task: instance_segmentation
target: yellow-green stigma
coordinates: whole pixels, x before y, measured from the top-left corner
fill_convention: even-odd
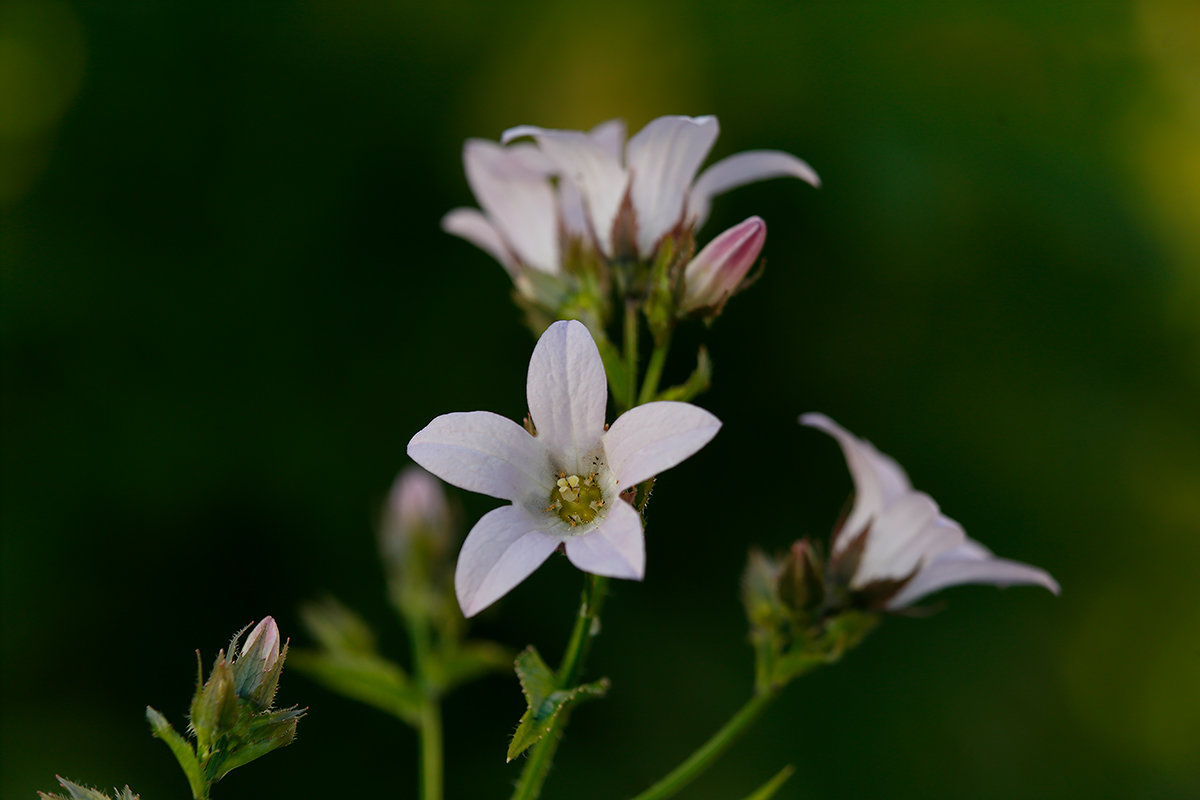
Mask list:
[[[564,472],[560,472],[550,495],[550,503],[545,510],[549,513],[555,513],[565,522],[573,527],[593,521],[604,506],[602,494],[593,474],[581,478],[579,475],[568,475]]]

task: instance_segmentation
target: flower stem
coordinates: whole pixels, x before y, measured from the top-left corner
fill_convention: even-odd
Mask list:
[[[683,788],[710,766],[759,716],[766,707],[778,695],[778,689],[756,693],[732,718],[703,745],[671,772],[648,789],[636,796],[633,800],[659,800],[670,797]]]
[[[418,730],[420,741],[421,762],[420,767],[421,800],[441,800],[443,793],[443,750],[440,702],[436,691],[430,681],[431,636],[428,619],[420,613],[406,614],[413,659],[413,668],[422,697]]]
[[[570,688],[578,682],[607,590],[607,578],[590,574],[587,576],[579,610],[557,677],[557,682],[560,689]],[[570,711],[564,708],[554,719],[548,732],[533,748],[519,779],[511,800],[533,800],[538,797],[546,778]]]
[[[638,381],[638,335],[639,331],[638,306],[634,300],[626,299],[625,306],[623,340],[628,379],[628,391],[629,407],[631,408],[639,402],[637,393]]]
[[[641,391],[637,399],[637,404],[643,404],[653,401],[657,393],[663,369],[670,346],[671,332],[669,328],[660,336],[656,336],[655,346],[650,357]]]

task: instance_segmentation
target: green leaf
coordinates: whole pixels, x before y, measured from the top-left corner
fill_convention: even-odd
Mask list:
[[[709,388],[712,376],[712,361],[706,348],[701,346],[698,351],[696,367],[685,382],[661,391],[658,395],[657,400],[689,401]]]
[[[622,355],[607,337],[594,336],[599,350],[608,380],[610,392],[617,407],[629,407],[631,403],[628,367]]]
[[[606,679],[568,689],[557,689],[557,677],[551,672],[535,649],[531,645],[516,657],[515,668],[528,704],[510,743],[506,759],[510,761],[537,742],[549,732],[554,720],[562,710],[584,700],[602,697],[608,690],[611,683]]]
[[[334,598],[330,597],[314,602],[304,604],[300,610],[302,620],[309,633],[326,649],[337,652],[370,653],[375,652],[375,637],[367,623],[353,611]]]
[[[509,650],[495,643],[483,641],[471,641],[463,644],[444,657],[434,666],[440,671],[437,676],[437,683],[441,689],[445,691],[491,672],[506,671],[513,662],[513,658]]]
[[[194,798],[207,798],[207,785],[202,776],[201,767],[190,744],[179,734],[162,714],[148,705],[146,715],[154,736],[164,741],[175,757],[186,776]]]
[[[745,798],[745,800],[768,800],[776,794],[776,793],[791,776],[794,772],[794,767],[788,764],[766,783],[750,795]]]
[[[290,665],[331,690],[379,709],[415,726],[419,721],[421,698],[419,691],[400,666],[381,656],[367,653],[299,651],[291,655]]]

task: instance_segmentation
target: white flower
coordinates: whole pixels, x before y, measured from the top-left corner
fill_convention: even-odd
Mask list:
[[[954,585],[976,583],[998,585],[1040,585],[1057,594],[1060,586],[1047,572],[1026,564],[994,557],[984,546],[966,536],[960,524],[940,513],[937,505],[928,495],[913,490],[906,473],[894,460],[875,449],[869,442],[857,438],[824,415],[812,413],[801,416],[800,423],[823,430],[835,438],[842,448],[855,486],[854,504],[832,543],[831,561],[846,558],[849,552],[861,548],[849,585],[852,590],[862,590],[874,584],[899,583],[899,588],[886,604],[886,609],[900,609],[935,591]]]
[[[721,423],[709,412],[684,402],[653,402],[631,409],[605,429],[606,379],[599,353],[587,329],[577,321],[559,321],[550,326],[538,341],[530,361],[527,380],[527,402],[537,435],[531,435],[521,425],[489,412],[452,413],[438,417],[413,437],[407,448],[410,458],[452,485],[512,502],[483,516],[470,531],[460,553],[454,580],[458,599],[466,617],[474,615],[514,588],[563,544],[568,559],[580,569],[599,575],[640,580],[644,576],[645,556],[641,516],[619,494],[684,460],[705,445],[716,433]]]
[[[693,232],[707,220],[712,197],[735,187],[773,177],[794,176],[818,187],[819,178],[806,162],[780,151],[748,151],[728,157],[696,175],[719,133],[716,117],[665,116],[654,120],[626,142],[624,122],[608,120],[588,132],[545,129],[528,125],[513,127],[502,135],[503,147],[484,140],[469,140],[464,147],[464,167],[482,211],[460,208],[446,214],[442,228],[473,243],[498,259],[519,283],[522,268],[557,275],[561,273],[562,237],[589,239],[608,259],[632,249],[643,259],[650,259],[663,237],[677,231]],[[538,144],[508,144],[528,135]]]

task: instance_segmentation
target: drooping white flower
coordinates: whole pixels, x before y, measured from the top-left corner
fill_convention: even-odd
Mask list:
[[[639,580],[644,576],[645,556],[641,516],[619,494],[677,464],[703,447],[716,433],[722,423],[709,412],[684,402],[653,402],[631,409],[605,429],[607,383],[599,352],[586,327],[575,321],[559,321],[550,326],[538,341],[530,362],[526,386],[527,400],[536,435],[508,419],[489,412],[452,413],[438,417],[411,439],[407,452],[413,460],[452,485],[512,502],[484,515],[470,531],[460,553],[454,582],[464,615],[473,616],[512,589],[562,545],[570,562],[584,571],[606,576]]]
[[[1057,594],[1060,586],[1047,572],[1033,566],[995,557],[982,545],[966,536],[960,524],[942,514],[930,496],[913,490],[905,471],[892,459],[822,414],[811,413],[801,416],[801,423],[824,431],[836,439],[844,453],[855,487],[852,509],[833,538],[830,561],[857,560],[848,584],[851,590],[862,590],[875,585],[899,586],[885,603],[887,609],[900,609],[939,589],[958,584],[1040,585]]]

